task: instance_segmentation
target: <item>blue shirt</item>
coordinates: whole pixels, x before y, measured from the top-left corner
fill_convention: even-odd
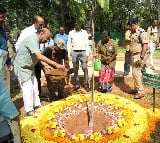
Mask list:
[[[5,31],[1,26],[0,29],[0,49],[3,50],[7,51],[8,52],[8,51],[7,42],[7,38],[5,32]],[[8,53],[7,58],[6,64],[9,65],[11,65],[11,59],[9,57],[9,53]]]
[[[54,40],[55,42],[55,39],[59,38],[63,39],[64,43],[64,46],[67,47],[68,35],[64,33],[62,36],[59,32],[58,34],[55,35]]]
[[[7,51],[8,51],[7,44],[7,40],[4,29],[1,27],[0,28],[0,49]]]

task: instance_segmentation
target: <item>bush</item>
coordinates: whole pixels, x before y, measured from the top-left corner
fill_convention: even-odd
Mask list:
[[[125,48],[121,47],[118,48],[118,53],[123,54],[125,53]],[[159,48],[155,50],[154,55],[155,56],[160,56],[160,48]]]

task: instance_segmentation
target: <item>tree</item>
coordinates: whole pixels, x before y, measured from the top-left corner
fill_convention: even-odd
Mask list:
[[[145,29],[150,23],[151,16],[154,17],[158,16],[158,5],[160,2],[159,0],[117,0],[77,0],[22,0],[1,0],[1,3],[7,8],[8,12],[8,20],[5,26],[6,26],[10,29],[15,33],[21,31],[25,26],[31,25],[33,16],[36,14],[43,16],[47,20],[47,25],[54,34],[58,29],[60,25],[64,25],[68,32],[72,27],[73,20],[77,19],[82,23],[88,23],[93,26],[93,21],[95,25],[93,30],[97,31],[101,31],[103,29],[108,29],[112,31],[119,31],[123,32],[126,28],[129,17],[137,17],[140,25]]]

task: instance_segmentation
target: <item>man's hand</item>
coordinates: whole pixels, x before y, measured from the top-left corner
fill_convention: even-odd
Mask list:
[[[68,71],[68,69],[64,68],[66,67],[60,64],[57,64],[56,67],[58,69],[62,69],[64,71]]]
[[[157,41],[155,44],[156,49],[157,48],[159,47],[159,43]]]
[[[136,65],[140,67],[142,64],[143,60],[141,59],[139,59],[136,63]]]
[[[46,68],[44,69],[51,70],[54,68],[47,64],[43,66]]]

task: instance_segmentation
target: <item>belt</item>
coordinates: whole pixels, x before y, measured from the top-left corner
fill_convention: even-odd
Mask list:
[[[135,55],[138,55],[142,53],[140,52],[135,52],[137,53],[132,53],[133,57]]]
[[[75,52],[81,52],[86,50],[72,50]]]

